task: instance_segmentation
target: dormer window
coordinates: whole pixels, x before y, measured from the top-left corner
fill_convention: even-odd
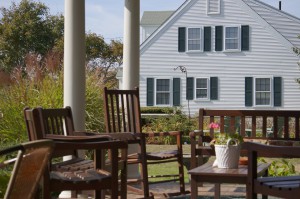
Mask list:
[[[220,0],[207,0],[207,14],[220,14]]]

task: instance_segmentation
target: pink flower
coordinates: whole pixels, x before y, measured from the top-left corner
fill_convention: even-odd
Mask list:
[[[220,128],[220,125],[217,123],[212,122],[212,123],[209,124],[209,128],[211,128],[215,129]]]

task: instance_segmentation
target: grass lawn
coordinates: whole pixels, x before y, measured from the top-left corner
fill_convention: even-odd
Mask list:
[[[170,162],[172,163],[156,164],[157,165],[153,164],[148,165],[148,175],[151,176],[156,176],[166,174],[177,174],[178,172],[178,166],[176,162]],[[176,145],[147,145],[147,151],[150,152],[162,151],[165,150],[176,149]],[[300,158],[295,158],[297,159],[288,159],[288,161],[292,163],[295,167],[296,173],[299,174],[300,172]],[[190,154],[190,145],[183,145],[183,154]],[[184,175],[186,184],[187,183],[189,183],[189,177],[187,173],[187,169],[188,168],[184,167],[184,171],[185,171]],[[284,158],[264,158],[267,162],[271,162],[275,160],[280,161]],[[150,182],[155,182],[155,179],[148,178]],[[214,157],[210,158],[214,160]],[[283,167],[285,166],[287,165],[283,165]],[[168,178],[171,179],[173,178]]]
[[[148,164],[148,175],[151,176],[157,176],[166,174],[170,175],[174,174],[178,174],[178,166],[177,162],[169,162],[171,163],[157,164]],[[150,152],[154,152],[168,150],[176,149],[177,146],[175,145],[147,145],[147,151]],[[183,154],[190,154],[190,145],[183,145]],[[186,167],[184,167],[184,174],[185,182],[188,183],[189,181],[189,176],[188,176]],[[161,179],[153,179],[149,178],[150,183],[151,182],[154,182]],[[168,178],[163,178],[166,179],[172,179],[172,177]]]

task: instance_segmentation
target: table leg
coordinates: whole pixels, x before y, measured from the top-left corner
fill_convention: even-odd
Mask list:
[[[213,198],[217,199],[220,199],[220,192],[221,190],[220,183],[217,183],[213,186],[215,186],[215,197]]]
[[[198,194],[197,179],[195,178],[198,178],[194,175],[191,175],[191,199],[196,199]]]
[[[267,177],[268,175],[268,169],[267,169],[264,174],[263,177]],[[268,199],[268,196],[266,195],[262,195],[262,199]]]

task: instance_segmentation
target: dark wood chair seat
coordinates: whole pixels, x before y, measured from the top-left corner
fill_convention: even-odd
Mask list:
[[[164,151],[154,152],[148,153],[146,154],[147,160],[163,160],[171,158],[177,158],[178,156],[178,150],[171,150],[169,151]]]
[[[94,161],[92,160],[88,160],[81,158],[73,158],[75,159],[67,160],[62,162],[56,163],[51,166],[53,171],[73,171],[84,170],[94,168]]]

